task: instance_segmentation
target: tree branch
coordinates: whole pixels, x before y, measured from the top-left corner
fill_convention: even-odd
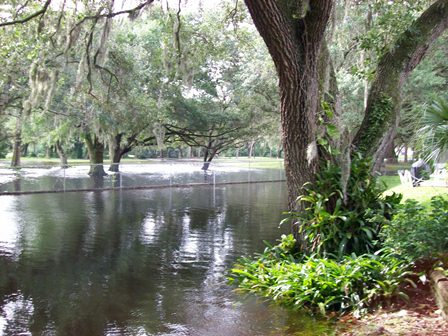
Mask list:
[[[38,11],[22,19],[19,19],[11,21],[0,23],[0,27],[8,26],[18,24],[22,24],[27,22],[39,16],[43,16],[46,12],[51,2],[51,0],[47,0],[42,8]]]
[[[448,0],[437,0],[423,12],[419,18],[415,20],[407,30],[398,37],[392,49],[380,58],[375,78],[370,90],[364,119],[353,141],[354,147],[357,151],[368,156],[374,154],[387,130],[394,125],[400,109],[402,88],[411,71],[417,66],[426,54],[430,45],[448,28]]]

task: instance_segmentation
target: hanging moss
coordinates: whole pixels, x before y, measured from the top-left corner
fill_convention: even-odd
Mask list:
[[[158,122],[153,125],[153,132],[156,138],[158,148],[160,150],[164,149],[164,144],[165,130],[164,126],[160,123],[159,124]]]

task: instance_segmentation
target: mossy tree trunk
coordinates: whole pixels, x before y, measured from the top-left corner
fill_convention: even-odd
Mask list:
[[[303,0],[244,0],[247,6],[257,29],[264,40],[273,59],[279,78],[281,105],[280,109],[285,167],[290,203],[292,207],[304,183],[313,181],[319,169],[319,155],[316,144],[317,132],[317,118],[320,96],[318,86],[318,59],[334,1],[320,0],[307,1]],[[395,124],[401,101],[401,90],[407,77],[425,55],[430,45],[448,26],[448,0],[436,0],[397,40],[394,47],[380,58],[375,78],[369,92],[364,120],[354,139],[352,151],[368,156],[373,156],[378,148],[384,136]]]
[[[20,167],[21,163],[21,154],[22,134],[22,130],[23,116],[21,112],[17,117],[16,121],[14,137],[13,149],[13,153],[11,161],[11,167],[16,168]]]
[[[58,139],[55,144],[55,148],[60,160],[60,164],[61,168],[67,168],[68,166],[67,156],[61,143]]]
[[[114,136],[110,136],[109,141],[109,155],[111,162],[109,169],[109,171],[114,172],[119,172],[119,165],[123,156],[132,150],[136,143],[135,139],[137,135],[133,135],[126,139],[126,143],[123,143],[123,133],[120,133]]]
[[[90,162],[90,169],[88,174],[92,176],[103,176],[107,175],[104,170],[103,164],[104,160],[104,144],[97,135],[88,134],[84,134],[83,138],[86,144],[87,149]]]
[[[401,93],[403,85],[411,72],[420,62],[426,54],[430,44],[448,28],[448,0],[438,0],[431,5],[397,40],[394,46],[380,58],[375,78],[370,89],[363,121],[354,139],[354,150],[368,156],[373,156],[377,150],[385,150],[380,145],[385,134],[392,131],[396,124],[401,105]]]
[[[318,168],[317,133],[316,119],[319,107],[318,74],[318,61],[324,34],[333,5],[333,1],[323,0],[304,1],[290,0],[279,1],[269,0],[244,0],[255,24],[265,42],[274,62],[279,78],[279,85],[281,101],[280,107],[285,168],[289,197],[290,207],[296,207],[295,200],[299,194],[304,183],[313,181]]]
[[[26,144],[22,144],[21,149],[21,155],[24,157],[28,156],[29,144],[30,143],[24,143]]]

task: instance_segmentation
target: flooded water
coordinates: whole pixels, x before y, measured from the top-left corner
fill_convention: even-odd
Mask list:
[[[223,164],[213,164],[208,172],[201,170],[202,163],[198,162],[182,163],[169,161],[165,163],[139,164],[126,164],[120,166],[120,174],[111,173],[103,177],[92,177],[88,176],[89,166],[75,166],[64,169],[57,167],[45,167],[23,168],[19,170],[12,170],[8,168],[0,168],[0,192],[17,192],[67,190],[114,188],[125,187],[123,188],[162,185],[205,183],[211,184],[215,183],[268,181],[285,179],[284,169],[280,166],[276,169],[253,169],[246,163],[247,167],[239,167]],[[109,166],[104,165],[106,172]]]
[[[196,335],[200,336],[279,335],[325,335],[327,330],[326,325],[304,314],[294,313],[250,296],[239,293],[226,283],[226,274],[239,256],[252,254],[263,249],[263,240],[274,242],[282,233],[277,227],[286,203],[286,192],[284,183],[259,183],[216,187],[172,188],[151,190],[87,192],[12,196],[0,196],[0,335]]]

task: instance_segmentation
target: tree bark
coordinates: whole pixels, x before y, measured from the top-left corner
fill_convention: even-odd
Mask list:
[[[103,176],[107,175],[104,170],[103,164],[104,160],[104,143],[95,135],[86,134],[84,138],[87,148],[90,162],[90,169],[88,174],[92,176]]]
[[[381,142],[373,158],[373,164],[372,171],[375,172],[381,172],[384,161],[384,160],[388,155],[391,152],[389,151],[392,146],[393,149],[393,142],[396,135],[396,126],[394,125],[389,128],[389,129],[386,133]]]
[[[13,150],[13,154],[11,162],[11,167],[16,168],[20,167],[21,163],[21,154],[22,132],[22,122],[23,122],[22,118],[22,113],[20,113],[17,117],[16,121],[14,139]]]
[[[22,157],[24,157],[28,156],[29,143],[24,143],[26,144],[22,144],[21,149],[21,153]]]
[[[122,134],[119,134],[115,136],[110,136],[109,143],[109,157],[111,161],[111,164],[108,170],[112,172],[119,172],[119,164],[123,155],[121,152],[120,144],[121,142]]]
[[[323,0],[303,1],[245,0],[255,25],[266,44],[274,62],[279,78],[279,83],[281,102],[281,119],[286,178],[287,180],[290,208],[296,207],[296,198],[300,193],[304,183],[313,181],[318,168],[318,158],[316,138],[316,115],[319,107],[318,76],[317,67],[319,54],[325,31],[332,8],[333,1]]]
[[[444,32],[448,26],[448,0],[438,0],[431,5],[398,39],[393,47],[380,58],[375,77],[370,90],[364,119],[354,139],[354,150],[371,157],[378,148],[385,133],[389,126],[394,124],[400,109],[402,87],[409,74],[420,62],[426,54],[430,44]]]
[[[218,151],[214,142],[214,140],[210,140],[207,147],[204,148],[203,165],[201,169],[205,171],[207,171],[209,167],[211,162],[216,155]]]
[[[249,142],[248,147],[249,147],[248,156],[250,158],[254,157],[254,147],[256,142],[257,141],[253,140]]]
[[[61,168],[67,168],[68,166],[67,156],[60,141],[58,139],[55,144],[55,147],[60,160],[60,164]]]
[[[119,165],[123,156],[131,151],[137,144],[136,138],[140,132],[137,132],[124,139],[123,140],[124,133],[120,133],[115,135],[111,135],[109,138],[109,157],[111,161],[111,164],[108,171],[115,172],[119,172]]]

